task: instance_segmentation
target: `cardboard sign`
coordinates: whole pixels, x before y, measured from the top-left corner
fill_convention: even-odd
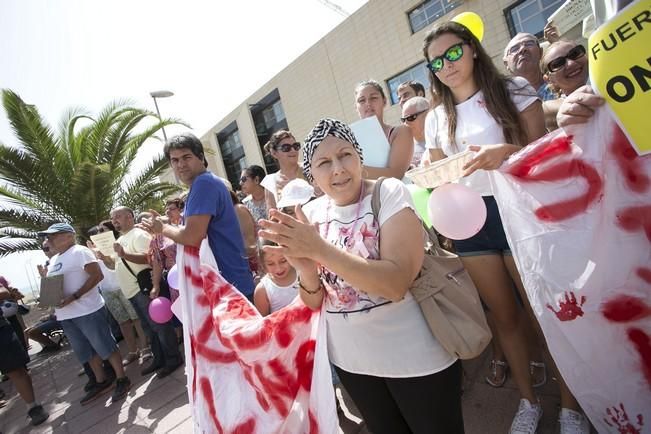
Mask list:
[[[389,159],[390,145],[377,117],[373,116],[368,118],[362,119],[349,125],[362,149],[364,160],[364,165],[372,167],[377,167],[382,168],[387,167]]]
[[[96,247],[103,255],[108,256],[112,256],[115,252],[113,246],[116,240],[114,235],[112,231],[107,231],[90,237],[92,241]]]
[[[41,278],[40,284],[39,305],[40,308],[55,307],[63,300],[64,296],[63,283],[64,275],[60,274]]]
[[[547,20],[555,25],[561,35],[567,32],[584,19],[592,14],[591,4],[589,0],[568,0],[547,19]]]
[[[648,132],[649,112],[651,105],[651,51],[648,46],[651,39],[651,0],[639,0],[626,8],[594,32],[588,42],[589,65],[591,82],[600,95],[604,97],[618,122],[624,130],[639,155],[648,154],[651,150],[651,137]]]

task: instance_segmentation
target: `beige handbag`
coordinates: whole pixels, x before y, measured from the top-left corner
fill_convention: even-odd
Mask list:
[[[480,355],[491,340],[491,334],[476,288],[458,256],[441,248],[435,235],[431,229],[425,228],[429,238],[421,271],[410,287],[411,294],[418,303],[433,335],[449,353],[461,359],[471,359]],[[385,178],[378,178],[372,196],[372,210],[377,221],[380,208],[380,186]]]

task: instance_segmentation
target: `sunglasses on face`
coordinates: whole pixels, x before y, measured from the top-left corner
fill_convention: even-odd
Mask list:
[[[577,46],[573,48],[564,56],[559,57],[554,59],[547,64],[547,70],[550,72],[556,72],[564,68],[566,64],[568,59],[574,61],[584,56],[586,52],[585,48],[581,45],[577,45]]]
[[[301,147],[300,143],[296,142],[297,143],[289,144],[283,144],[275,146],[274,148],[277,152],[279,150],[286,153],[292,151],[290,150],[299,151]]]
[[[402,117],[400,118],[403,123],[407,122],[411,122],[415,121],[418,116],[423,113],[427,112],[427,110],[423,110],[425,111],[421,111],[408,116]]]
[[[240,181],[241,184],[246,182],[248,178],[247,176],[242,176],[239,181]]]
[[[526,40],[515,44],[508,49],[507,54],[509,55],[513,55],[517,53],[522,48],[532,48],[536,46],[538,46],[538,42],[530,39],[531,40]]]
[[[443,55],[433,58],[427,65],[428,69],[435,74],[439,72],[443,69],[444,65],[444,60],[446,59],[450,62],[455,62],[462,58],[463,54],[463,46],[467,42],[461,42],[452,46],[445,51]]]

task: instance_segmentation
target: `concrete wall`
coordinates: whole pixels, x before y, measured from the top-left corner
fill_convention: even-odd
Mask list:
[[[420,4],[422,0],[371,0],[362,7],[260,88],[201,137],[203,144],[214,150],[214,162],[211,155],[209,162],[211,169],[220,176],[226,176],[215,135],[235,119],[237,124],[248,164],[264,165],[248,104],[254,104],[274,89],[278,89],[289,127],[297,139],[301,141],[320,118],[328,116],[351,122],[358,119],[354,103],[354,88],[358,82],[372,78],[382,83],[423,60],[422,44],[429,27],[412,34],[407,13]],[[445,20],[465,11],[474,11],[483,18],[485,25],[484,47],[493,58],[496,64],[501,67],[503,50],[510,38],[503,10],[516,0],[468,0],[439,20]],[[396,125],[399,121],[400,111],[398,104],[386,107],[385,122]]]

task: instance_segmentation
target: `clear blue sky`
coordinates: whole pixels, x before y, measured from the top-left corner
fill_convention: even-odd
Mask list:
[[[128,98],[143,107],[155,110],[148,92],[165,88],[174,92],[175,96],[158,101],[162,115],[181,118],[190,123],[197,134],[201,135],[249,95],[341,22],[345,18],[317,0],[186,1],[150,0],[101,2],[77,0],[1,0],[0,5],[0,87],[13,89],[28,103],[35,104],[46,119],[55,127],[65,109],[71,106],[81,106],[95,112],[114,99]],[[29,278],[26,269],[39,263],[34,258],[45,259],[41,252],[0,259],[0,274],[4,275],[17,287],[28,288]],[[17,145],[3,111],[0,117],[0,143]],[[367,0],[332,0],[351,14]],[[153,142],[145,145],[142,156],[146,158],[160,151],[160,143]]]

